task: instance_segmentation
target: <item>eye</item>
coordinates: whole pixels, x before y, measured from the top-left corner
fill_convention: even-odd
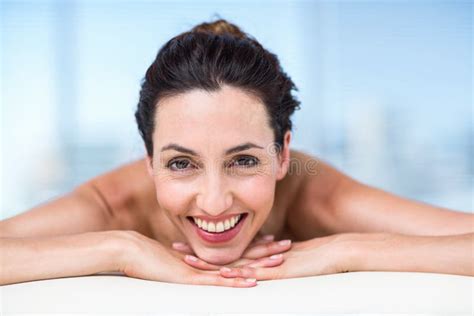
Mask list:
[[[249,168],[258,165],[259,161],[256,157],[248,156],[241,156],[233,161],[232,165],[236,165],[238,167],[244,167]]]
[[[187,167],[191,165],[190,161],[187,159],[174,159],[176,160],[171,160],[167,165],[166,167],[173,171],[182,171],[187,169]]]

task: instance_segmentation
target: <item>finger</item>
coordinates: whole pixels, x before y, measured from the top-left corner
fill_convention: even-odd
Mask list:
[[[268,243],[274,241],[274,235],[264,235],[264,236],[253,239],[255,240],[251,243],[250,243],[249,247],[252,246],[256,246],[256,245]]]
[[[271,256],[271,255],[287,251],[291,248],[291,240],[283,240],[276,242],[272,242],[259,245],[248,249],[243,253],[242,257],[250,259],[259,259],[259,258]]]
[[[236,268],[232,268],[230,272],[223,268],[219,271],[222,276],[228,278],[243,278],[247,279],[249,278],[253,278],[257,280],[266,280],[279,279],[283,278],[283,272],[281,266],[280,267],[260,268],[246,267]]]
[[[173,241],[172,246],[173,249],[186,254],[194,254],[194,252],[190,246],[185,243],[179,242],[174,242]]]
[[[226,265],[228,267],[240,267],[244,266],[249,265],[256,262],[256,261],[264,259],[269,257],[260,258],[256,259],[252,259],[242,258],[242,257],[237,260],[231,263]]]
[[[245,287],[252,287],[257,285],[257,280],[254,278],[244,278],[240,277],[234,278],[227,278],[220,275],[218,270],[217,273],[195,273],[190,279],[190,284],[213,285],[217,286],[238,287],[240,288]]]
[[[283,263],[284,259],[284,258],[283,254],[276,254],[269,257],[265,257],[260,259],[255,260],[252,262],[245,265],[243,266],[256,268],[263,267],[272,267],[277,266]]]
[[[191,266],[201,270],[218,270],[222,267],[217,265],[211,264],[207,262],[192,255],[185,255],[183,259],[185,263],[186,263]]]

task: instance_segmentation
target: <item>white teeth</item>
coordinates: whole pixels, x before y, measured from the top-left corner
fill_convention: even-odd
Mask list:
[[[218,222],[216,225],[216,232],[223,232],[224,230],[224,226],[223,222]]]
[[[193,217],[193,219],[197,226],[202,229],[209,232],[217,232],[219,233],[230,229],[234,227],[237,223],[241,217],[240,213],[239,215],[231,217],[230,219],[226,219],[225,221],[217,222],[206,222],[205,220],[201,220],[200,218]]]
[[[211,222],[208,223],[208,229],[206,229],[210,232],[216,232],[216,228],[215,223]]]

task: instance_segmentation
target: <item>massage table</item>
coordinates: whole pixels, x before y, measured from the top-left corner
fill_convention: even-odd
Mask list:
[[[165,283],[131,278],[119,274],[105,273],[91,276],[63,278],[19,283],[0,287],[2,315],[22,313],[49,314],[53,313],[124,314],[149,314],[153,313],[168,314],[245,314],[274,314],[291,315],[296,313],[311,314],[343,314],[350,313],[378,315],[383,313],[406,314],[473,315],[473,277],[443,274],[402,272],[351,272],[337,274],[300,278],[260,281],[255,288],[239,288]]]

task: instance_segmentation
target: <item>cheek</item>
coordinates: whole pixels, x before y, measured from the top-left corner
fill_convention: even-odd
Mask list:
[[[254,177],[238,184],[238,190],[236,190],[236,196],[233,198],[237,198],[242,201],[243,201],[245,205],[255,212],[259,214],[270,210],[273,205],[274,199],[276,181],[271,177]]]
[[[265,176],[255,176],[244,179],[236,179],[230,182],[229,189],[233,192],[234,204],[243,204],[242,206],[249,209],[254,212],[260,214],[270,210],[273,205],[274,199],[276,181],[273,177]],[[192,199],[196,190],[196,183],[185,183],[178,181],[156,181],[155,183],[157,200],[160,207],[166,209],[176,215],[186,212],[192,203]]]
[[[186,185],[178,182],[169,181],[155,181],[156,191],[156,196],[160,207],[167,210],[175,215],[185,212],[187,207],[189,198],[191,195]]]

